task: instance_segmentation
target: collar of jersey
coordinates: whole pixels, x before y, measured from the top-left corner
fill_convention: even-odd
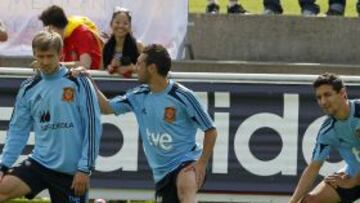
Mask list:
[[[347,100],[347,102],[349,106],[350,110],[349,114],[347,118],[343,120],[335,119],[337,118],[333,117],[337,122],[345,123],[346,122],[353,117],[354,113],[355,113],[355,109],[354,102],[353,100]]]
[[[44,78],[46,80],[50,80],[58,78],[63,76],[66,72],[67,71],[66,67],[62,66],[60,66],[58,70],[55,72],[51,74],[45,74],[41,73],[42,78]]]
[[[169,81],[166,88],[163,90],[159,92],[151,92],[152,95],[159,95],[168,93],[171,89],[173,85],[174,81],[170,79],[167,81]]]

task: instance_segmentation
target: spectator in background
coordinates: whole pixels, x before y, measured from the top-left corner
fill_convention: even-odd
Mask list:
[[[343,16],[345,11],[346,1],[347,0],[329,0],[329,7],[327,12],[326,13],[327,16]]]
[[[346,0],[329,0],[329,8],[327,12],[326,13],[327,16],[343,16],[345,12],[346,2]],[[359,15],[360,13],[360,0],[358,0],[357,4],[356,5],[356,9]]]
[[[62,8],[56,5],[52,5],[43,11],[39,17],[42,22],[44,26],[48,26],[50,30],[51,29],[59,33],[62,37],[64,41],[63,56],[64,65],[71,67],[83,66],[88,69],[100,69],[101,65],[101,52],[103,44],[102,40],[98,32],[95,24],[91,20],[86,17],[80,16],[72,16],[68,18]]]
[[[346,1],[347,0],[329,0],[329,7],[327,12],[326,13],[327,16],[343,16],[345,11]]]
[[[4,23],[0,20],[0,41],[2,42],[7,40],[8,36]]]
[[[206,9],[206,13],[217,14],[220,12],[220,7],[218,3],[217,4],[217,0],[208,0],[208,3]]]
[[[238,3],[238,0],[229,0],[229,2],[227,8],[227,13],[230,14],[244,14],[248,13],[243,7],[242,5]]]
[[[299,4],[301,8],[301,14],[304,16],[315,16],[319,13],[320,9],[318,5],[316,3],[315,5],[315,0],[299,0]],[[263,14],[266,15],[273,15],[282,14],[283,12],[282,6],[281,5],[280,0],[264,0],[263,3],[264,7],[264,11]]]
[[[102,56],[104,67],[110,73],[117,73],[125,77],[130,77],[133,71],[133,67],[136,62],[138,57],[142,51],[145,46],[141,43],[136,41],[132,34],[131,29],[131,16],[128,10],[123,8],[116,8],[112,16],[110,24],[112,30],[112,34],[110,38],[106,43],[104,47]]]

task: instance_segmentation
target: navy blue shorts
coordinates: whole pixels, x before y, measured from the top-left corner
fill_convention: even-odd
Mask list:
[[[176,169],[172,171],[159,181],[156,185],[155,202],[158,203],[180,203],[177,192],[176,180],[179,173],[183,168],[194,162],[194,161],[190,160],[192,161],[186,161],[179,165]]]
[[[338,187],[336,190],[341,199],[341,203],[351,203],[360,198],[360,185],[359,185],[352,188],[347,189]]]
[[[24,197],[31,199],[35,197],[39,193],[45,189],[48,189],[52,203],[84,203],[88,202],[88,193],[82,196],[75,196],[71,186],[73,180],[73,176],[68,174],[61,173],[47,168],[43,166],[34,160],[30,158],[21,163],[21,164],[10,169],[6,174],[12,175],[17,177],[27,184],[32,191]]]

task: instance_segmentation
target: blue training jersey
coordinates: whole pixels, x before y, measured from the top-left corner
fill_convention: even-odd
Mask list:
[[[205,111],[192,91],[179,84],[175,83],[173,80],[169,80],[169,83],[165,90],[155,93],[150,91],[148,85],[142,85],[127,92],[125,95],[116,97],[110,100],[110,104],[115,114],[120,114],[132,111],[135,113],[140,129],[140,133],[143,143],[143,148],[149,164],[152,169],[155,182],[159,181],[167,174],[179,166],[182,162],[192,160],[197,160],[201,154],[202,150],[196,143],[195,136],[198,128],[204,131],[214,128],[214,124],[206,111]]]
[[[23,82],[17,96],[14,110],[11,119],[4,149],[2,155],[1,164],[11,167],[20,155],[27,142],[31,129],[35,134],[35,143],[34,148],[30,157],[45,167],[62,173],[73,174],[78,170],[86,172],[90,172],[95,167],[95,159],[98,153],[100,138],[102,131],[102,126],[100,120],[100,111],[95,90],[90,80],[83,76],[76,78],[71,77],[66,67],[61,66],[58,71],[50,75],[39,74],[30,78]]]
[[[350,113],[349,117],[345,120],[337,120],[332,117],[328,117],[324,122],[318,134],[315,147],[313,151],[312,159],[315,161],[324,161],[329,155],[332,148],[337,150],[346,163],[346,173],[351,176],[356,176],[360,171],[360,100],[349,100],[350,109]]]

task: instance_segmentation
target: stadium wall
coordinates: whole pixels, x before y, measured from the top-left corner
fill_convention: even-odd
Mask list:
[[[187,39],[187,51],[192,50],[194,59],[201,60],[231,60],[246,61],[269,62],[299,62],[316,63],[339,64],[360,64],[360,58],[357,56],[360,51],[360,21],[356,18],[330,17],[310,17],[292,16],[230,15],[222,14],[218,15],[198,14],[190,14],[189,19]]]

